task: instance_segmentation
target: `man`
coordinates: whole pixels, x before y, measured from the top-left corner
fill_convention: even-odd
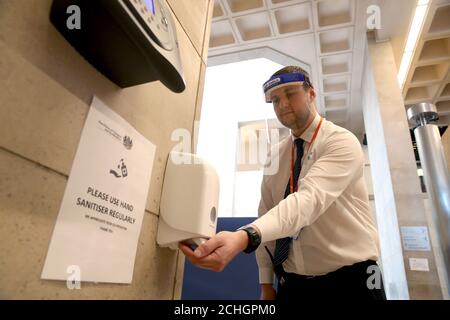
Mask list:
[[[352,133],[320,117],[316,112],[315,103],[316,94],[308,75],[301,67],[289,66],[278,71],[263,86],[266,102],[272,102],[277,117],[283,125],[291,130],[291,135],[275,146],[279,152],[271,152],[270,161],[279,161],[279,171],[271,175],[265,173],[262,184],[258,218],[250,225],[240,228],[234,232],[220,232],[193,251],[181,242],[180,249],[194,265],[219,272],[239,253],[256,251],[261,287],[261,299],[295,300],[310,299],[386,299],[377,262],[379,254],[377,233],[370,210],[367,191],[363,174],[364,159],[359,141]],[[278,291],[273,286],[274,273],[278,282]]]

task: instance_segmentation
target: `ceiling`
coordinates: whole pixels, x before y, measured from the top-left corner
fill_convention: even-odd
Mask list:
[[[407,32],[413,16],[416,4],[416,0],[229,0],[215,0],[208,61],[208,66],[263,57],[269,58],[281,64],[298,64],[310,72],[313,84],[318,92],[317,101],[318,112],[330,120],[350,130],[362,140],[364,129],[361,104],[361,85],[363,69],[368,17],[367,9],[371,4],[380,7],[381,29],[375,33],[378,40],[391,39],[396,60],[399,65]],[[450,42],[448,32],[450,19],[442,19],[450,16],[448,9],[437,9],[438,18],[429,34],[424,37],[425,47],[430,48],[431,59],[426,55],[426,61],[417,60],[416,76],[410,76],[403,92],[409,103],[412,98],[423,99],[425,92],[433,95],[433,99],[446,99],[445,102],[439,101],[438,108],[444,112],[450,112],[448,77]],[[449,4],[450,0],[441,1],[433,0],[432,10],[443,3]],[[433,56],[433,52],[438,52],[437,57]],[[428,75],[427,71],[435,76]]]
[[[405,102],[406,108],[415,103],[422,102],[430,102],[436,105],[440,117],[448,124],[450,116],[450,1],[436,1],[430,9],[424,24],[423,32],[419,40],[415,54],[403,90],[403,95]]]

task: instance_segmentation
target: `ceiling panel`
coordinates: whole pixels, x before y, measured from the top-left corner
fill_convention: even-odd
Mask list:
[[[418,42],[416,50],[403,89],[403,94],[406,110],[412,104],[420,102],[429,102],[435,104],[438,110],[438,114],[442,116],[450,116],[450,54],[450,1],[440,1],[434,1],[429,10],[428,16],[424,23],[423,30]]]
[[[362,137],[364,129],[361,105],[361,88],[367,28],[367,9],[369,5],[379,5],[382,13],[382,29],[376,31],[379,40],[394,37],[406,37],[415,7],[412,0],[235,0],[216,0],[213,18],[209,57],[229,62],[238,57],[252,58],[246,53],[257,52],[266,48],[285,56],[288,61],[294,60],[310,72],[317,94],[317,105],[319,113],[331,121],[338,123],[354,132],[358,137]],[[403,91],[404,98],[409,102],[420,101],[427,99],[434,102],[441,101],[440,109],[448,113],[448,100],[449,90],[446,86],[450,81],[448,73],[450,62],[450,18],[448,5],[435,5],[421,47],[410,73],[407,84]],[[432,0],[437,3],[450,2],[442,0]]]

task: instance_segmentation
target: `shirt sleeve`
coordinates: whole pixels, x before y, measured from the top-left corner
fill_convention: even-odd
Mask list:
[[[362,175],[363,169],[363,153],[359,142],[355,136],[348,131],[334,132],[326,138],[323,152],[311,167],[305,177],[299,180],[299,190],[291,194],[270,210],[252,223],[261,230],[262,243],[293,235],[304,227],[310,225],[322,215],[328,208],[343,192],[356,177]]]
[[[260,245],[255,252],[257,262],[259,271],[259,281],[261,284],[266,283],[273,283],[273,268],[272,263],[268,254],[264,246],[267,246],[270,252],[274,252],[275,245],[275,241],[270,241]],[[261,199],[259,204],[258,213],[259,217],[263,216],[273,204],[272,197],[270,191],[267,187],[267,183],[264,178],[261,185]]]

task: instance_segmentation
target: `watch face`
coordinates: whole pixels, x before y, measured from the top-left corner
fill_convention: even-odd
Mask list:
[[[252,234],[253,234],[253,237],[256,243],[259,244],[260,240],[261,240],[260,237],[259,233],[255,230],[254,230]]]

